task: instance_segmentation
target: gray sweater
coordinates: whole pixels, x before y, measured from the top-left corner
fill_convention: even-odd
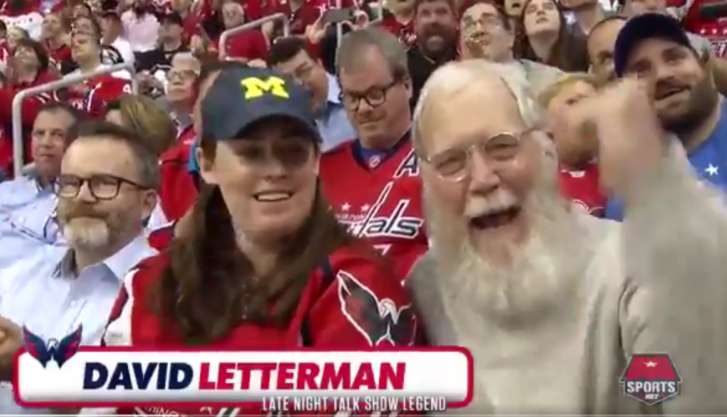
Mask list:
[[[555,311],[535,325],[519,329],[504,328],[465,303],[449,303],[442,288],[447,280],[437,276],[437,262],[431,251],[416,264],[408,281],[431,343],[438,345],[461,345],[471,350],[474,358],[475,399],[467,409],[453,412],[476,414],[490,413],[613,414],[658,413],[727,414],[727,205],[717,192],[697,182],[680,146],[672,146],[669,157],[664,159],[660,171],[648,178],[639,179],[641,192],[637,201],[630,202],[628,215],[623,225],[573,212],[574,221],[581,222],[587,230],[592,247],[586,269],[572,298],[563,300]],[[680,395],[657,406],[644,406],[624,394],[619,380],[631,353],[663,353],[669,353],[683,381]]]

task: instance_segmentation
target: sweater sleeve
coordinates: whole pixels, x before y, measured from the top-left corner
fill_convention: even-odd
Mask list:
[[[648,177],[639,179],[638,194],[627,202],[623,233],[624,264],[627,281],[620,308],[623,346],[626,354],[668,353],[682,379],[681,394],[676,398],[662,403],[665,414],[696,413],[721,414],[727,412],[727,380],[723,377],[727,365],[727,328],[724,323],[727,312],[727,208],[723,194],[696,179],[680,146],[673,144],[660,167]]]

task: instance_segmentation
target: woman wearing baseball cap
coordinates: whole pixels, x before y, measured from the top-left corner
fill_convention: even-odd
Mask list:
[[[349,236],[337,221],[321,193],[318,177],[319,139],[308,94],[293,81],[267,69],[231,68],[222,71],[210,88],[202,104],[202,136],[198,159],[204,184],[192,213],[193,229],[173,241],[169,250],[142,263],[125,281],[125,289],[116,305],[105,338],[106,345],[135,345],[167,347],[196,346],[201,348],[278,349],[305,347],[330,348],[368,348],[373,346],[412,345],[417,338],[417,321],[403,287],[369,247]],[[188,414],[217,413],[212,407],[184,410],[163,410],[157,407],[143,411],[151,415],[172,411]],[[363,299],[371,310],[349,307]],[[240,410],[240,414],[261,412],[260,408]],[[386,298],[392,300],[391,307],[377,302]]]

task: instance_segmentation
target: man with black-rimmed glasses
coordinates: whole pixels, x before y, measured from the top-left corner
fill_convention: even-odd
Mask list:
[[[344,143],[321,157],[321,179],[326,196],[332,204],[338,218],[355,236],[367,239],[385,256],[390,259],[398,276],[403,280],[413,263],[428,247],[421,207],[421,184],[417,162],[410,139],[411,112],[409,103],[412,92],[412,84],[404,48],[394,35],[378,29],[370,28],[349,33],[343,38],[336,57],[337,73],[341,89],[341,101],[357,134],[356,140]]]
[[[134,134],[114,125],[103,122],[91,122],[80,126],[78,136],[68,148],[64,156],[55,188],[58,199],[58,220],[69,247],[48,246],[31,257],[0,271],[0,380],[7,380],[10,375],[13,354],[20,347],[23,338],[21,328],[25,327],[46,341],[50,339],[60,340],[82,326],[82,344],[98,344],[115,299],[127,273],[143,259],[156,253],[148,244],[144,224],[156,205],[159,176],[157,159]],[[8,386],[0,386],[0,413],[19,413]]]

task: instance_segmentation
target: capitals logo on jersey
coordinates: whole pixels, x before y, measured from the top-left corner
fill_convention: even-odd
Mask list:
[[[395,302],[389,298],[379,299],[373,291],[350,274],[344,271],[339,271],[337,275],[338,283],[338,293],[341,304],[342,313],[357,330],[364,336],[371,346],[378,346],[385,342],[392,345],[409,346],[414,344],[417,324],[415,315],[411,304],[397,306]]]
[[[349,232],[358,237],[367,238],[384,237],[406,239],[414,239],[421,233],[424,223],[421,214],[421,210],[409,210],[420,204],[415,200],[421,196],[419,189],[411,195],[402,195],[400,180],[404,178],[414,177],[418,179],[419,171],[416,156],[412,149],[402,161],[394,173],[372,200],[368,200],[357,208],[350,203],[345,202],[336,208],[337,216],[341,222],[347,225]],[[370,168],[377,168],[382,163],[380,161]],[[410,191],[416,191],[413,187]]]
[[[381,161],[375,167],[365,166],[354,157],[354,141],[344,144],[324,155],[321,161],[321,176],[326,197],[333,206],[338,220],[347,227],[352,235],[367,240],[385,256],[393,262],[398,274],[405,276],[413,263],[427,248],[427,240],[425,232],[422,205],[422,189],[417,158],[410,143],[407,139],[394,153]]]

